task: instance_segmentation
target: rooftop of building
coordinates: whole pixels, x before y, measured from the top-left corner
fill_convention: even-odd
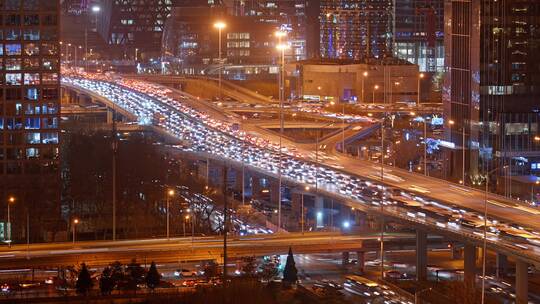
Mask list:
[[[359,60],[343,59],[316,58],[299,61],[295,62],[296,64],[307,65],[352,65],[357,64],[380,65],[413,65],[413,64],[405,60],[399,58],[393,57],[386,57],[384,58],[367,58]]]

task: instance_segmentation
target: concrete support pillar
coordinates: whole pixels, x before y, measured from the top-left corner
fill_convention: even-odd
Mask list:
[[[427,258],[428,260],[427,251],[427,234],[425,231],[417,229],[416,234],[416,277],[417,281],[423,281],[427,280]]]
[[[235,169],[235,190],[238,191],[242,196],[242,192],[244,189],[242,188],[243,184],[243,172],[241,168],[239,169]],[[245,185],[245,178],[244,180],[244,187]]]
[[[459,245],[456,243],[452,243],[451,248],[451,259],[454,260],[462,259],[461,249]]]
[[[516,293],[516,304],[528,304],[528,264],[523,261],[518,259],[516,262],[516,276],[515,281],[516,289],[515,287]]]
[[[224,169],[220,166],[215,165],[210,162],[209,167],[209,184],[213,185],[213,186],[221,188],[223,185],[223,175],[222,170]]]
[[[464,281],[466,288],[474,289],[475,284],[476,270],[476,255],[477,251],[475,246],[470,244],[465,244],[464,249]]]
[[[270,180],[270,202],[276,205],[276,207],[279,203],[279,190],[280,192],[279,184],[278,180]]]
[[[323,228],[324,226],[324,198],[320,196],[316,196],[315,199],[315,212],[316,224],[316,228]]]
[[[302,193],[294,192],[291,195],[291,206],[292,210],[300,216],[301,215],[302,201]]]
[[[255,176],[252,176],[251,179],[251,183],[252,197],[253,199],[257,199],[261,197],[260,196],[262,188],[260,184],[260,180],[259,177]]]
[[[357,226],[361,227],[362,230],[369,228],[367,225],[367,217],[366,213],[356,210],[351,210],[351,211],[353,214],[354,221]]]
[[[112,124],[113,122],[113,111],[108,109],[107,111],[107,115],[106,120],[107,124]]]
[[[340,208],[340,222],[336,222],[334,226],[341,227],[339,226],[344,224],[342,223],[348,222],[350,226],[352,226],[356,223],[353,222],[355,222],[353,217],[351,217],[351,209],[350,207],[345,205],[341,205]]]
[[[362,274],[364,273],[365,269],[365,259],[364,252],[360,251],[358,252],[357,253],[357,259],[358,271]]]
[[[508,261],[507,256],[503,254],[499,253],[497,253],[496,256],[496,266],[497,264],[496,274],[497,278],[502,278],[506,276],[507,275]]]
[[[348,253],[350,252],[343,252],[342,255],[342,266],[344,266],[348,265],[349,261],[350,254]]]

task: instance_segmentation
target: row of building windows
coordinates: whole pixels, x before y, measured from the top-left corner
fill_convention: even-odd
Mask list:
[[[7,132],[5,138],[6,138],[4,143],[4,137],[0,135],[0,145],[11,146],[16,146],[28,144],[35,145],[45,145],[58,144],[59,141],[58,132]]]
[[[51,101],[58,100],[59,94],[59,89],[56,87],[45,87],[41,88],[35,87],[28,87],[21,90],[20,88],[6,88],[4,91],[0,86],[0,100],[3,100],[4,96],[6,101],[17,101],[21,100],[36,101],[40,100],[47,101]]]
[[[11,41],[18,40],[35,41],[39,40],[50,41],[54,41],[58,39],[58,34],[56,30],[56,26],[51,28],[27,28],[23,29],[17,28],[12,28],[4,29],[0,28],[0,40],[4,40]]]
[[[41,45],[38,43],[28,43],[24,44],[18,43],[13,43],[1,44],[0,42],[0,56],[20,56],[22,55],[33,56],[41,54],[42,55],[58,55],[58,45],[55,43],[41,43]]]
[[[4,11],[17,11],[22,9],[26,11],[43,10],[57,10],[58,6],[58,1],[52,0],[0,0],[0,10]]]
[[[30,85],[49,84],[57,84],[59,80],[58,73],[6,73],[4,82],[1,73],[0,76],[0,85],[4,84],[12,86],[26,85]],[[41,80],[39,79],[41,74]]]
[[[58,129],[58,117],[47,117],[43,118],[35,117],[37,118],[31,117],[25,118],[0,118],[0,130],[22,130],[23,128],[26,130],[51,129]]]
[[[29,147],[24,149],[20,148],[9,148],[5,150],[5,154],[3,159],[2,157],[4,153],[0,152],[0,160],[4,159],[9,160],[13,160],[32,159],[36,158],[49,159],[56,159],[58,156],[57,149],[32,147]]]
[[[0,72],[4,69],[9,71],[24,70],[45,70],[47,71],[58,70],[60,66],[58,58],[41,58],[41,64],[39,58],[5,58],[0,57]]]
[[[39,26],[40,24],[46,26],[57,25],[58,21],[58,15],[53,13],[40,14],[34,13],[36,14],[27,14],[23,15],[19,14],[12,14],[0,15],[0,25],[11,26]]]
[[[32,115],[44,115],[48,114],[50,115],[54,114],[58,114],[58,104],[54,103],[41,104],[27,103],[6,103],[4,111],[0,102],[0,117],[4,113],[8,116]]]
[[[0,175],[4,174],[13,175],[18,175],[23,173],[31,175],[57,173],[58,168],[57,161],[53,160],[54,161],[41,162],[39,163],[34,161],[28,162],[14,162],[16,161],[2,163],[0,161]]]

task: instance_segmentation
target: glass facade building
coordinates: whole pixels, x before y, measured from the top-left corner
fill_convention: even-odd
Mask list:
[[[508,0],[494,1],[472,0],[445,0],[445,42],[446,50],[445,59],[447,70],[443,92],[444,112],[447,124],[446,139],[453,148],[448,152],[447,171],[450,177],[461,179],[464,174],[467,182],[481,181],[484,173],[493,168],[506,167],[512,175],[539,174],[537,165],[540,155],[540,143],[538,139],[538,129],[540,105],[540,64],[540,2],[533,0]]]
[[[395,56],[418,65],[421,72],[440,72],[444,71],[444,0],[395,0]]]
[[[109,56],[120,59],[124,59],[133,57],[136,51],[140,53],[146,53],[150,56],[158,56],[160,52],[161,41],[165,23],[170,14],[173,4],[173,0],[103,0],[101,3],[101,9],[98,15],[97,27],[99,33],[102,38],[109,46]]]
[[[393,1],[387,0],[358,0],[354,1],[334,0],[320,0],[320,54],[321,58],[335,59],[346,59],[359,60],[363,58],[382,58],[392,56],[393,30]]]
[[[45,208],[47,212],[40,215],[42,232],[46,230],[51,222],[46,217],[59,215],[59,122],[60,103],[59,99],[60,77],[59,12],[59,1],[51,0],[0,0],[0,181],[1,201],[6,202],[8,196],[15,196],[18,210],[24,210],[25,206],[35,211],[34,205]],[[23,230],[14,228],[13,238]],[[12,212],[12,217],[19,217],[21,212]]]

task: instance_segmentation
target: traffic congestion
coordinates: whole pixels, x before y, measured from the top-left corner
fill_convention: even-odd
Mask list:
[[[390,216],[423,225],[429,225],[432,229],[448,231],[475,240],[482,240],[484,235],[484,218],[482,213],[454,205],[435,201],[422,196],[422,191],[409,191],[386,186],[375,180],[352,175],[337,168],[309,161],[309,157],[290,147],[282,146],[278,143],[249,134],[240,130],[231,122],[218,120],[205,113],[195,109],[185,102],[188,96],[175,94],[168,88],[152,83],[124,78],[116,75],[92,74],[79,75],[67,74],[63,77],[62,82],[94,93],[109,100],[119,107],[137,116],[139,123],[158,127],[177,138],[183,143],[177,146],[187,152],[201,153],[245,164],[274,176],[280,175],[290,183],[309,186],[334,197],[349,201],[360,207],[371,208]],[[538,260],[540,255],[540,232],[519,224],[513,223],[490,217],[487,221],[487,238],[490,243],[501,246]],[[535,208],[526,211],[536,215],[540,214]]]

